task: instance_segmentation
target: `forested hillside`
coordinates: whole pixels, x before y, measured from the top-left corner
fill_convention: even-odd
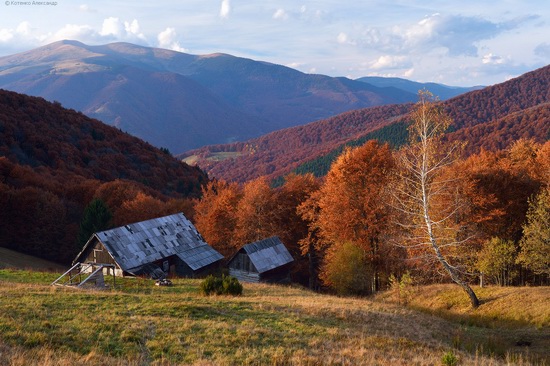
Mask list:
[[[292,128],[276,132],[244,143],[210,146],[184,154],[199,157],[198,165],[204,168],[213,177],[242,182],[264,175],[272,179],[280,177],[290,172],[313,172],[317,175],[325,174],[332,161],[343,149],[344,144],[358,145],[371,138],[396,143],[405,139],[408,105],[396,105],[383,107],[371,108],[345,113],[330,119],[316,122],[297,128]],[[445,111],[453,120],[447,139],[460,140],[466,143],[465,153],[469,154],[479,152],[481,148],[493,151],[506,148],[514,141],[520,138],[531,138],[538,142],[547,141],[550,135],[550,120],[548,119],[550,98],[550,65],[500,84],[464,94],[444,102]],[[217,152],[239,152],[230,159],[218,159],[217,154]],[[372,133],[381,128],[377,135]]]
[[[198,165],[209,172],[212,177],[241,182],[256,178],[260,176],[277,177],[289,172],[305,161],[326,154],[340,145],[348,141],[357,139],[362,135],[390,125],[394,122],[403,118],[410,109],[411,105],[402,104],[356,110],[339,115],[335,117],[301,126],[282,130],[245,142],[222,145],[207,146],[187,153],[179,157],[186,159],[199,159]],[[228,152],[237,158],[220,160],[216,157]],[[387,134],[388,139],[392,138]]]
[[[200,196],[201,185],[207,181],[207,177],[200,169],[183,164],[171,156],[168,151],[158,149],[145,142],[75,111],[62,108],[59,104],[48,102],[41,98],[31,97],[7,91],[0,91],[0,233],[0,246],[9,248],[59,262],[71,261],[78,250],[77,238],[84,209],[93,198],[99,198],[106,203],[113,216],[112,224],[130,222],[140,218],[150,218],[167,211],[174,212],[190,207],[187,198]]]

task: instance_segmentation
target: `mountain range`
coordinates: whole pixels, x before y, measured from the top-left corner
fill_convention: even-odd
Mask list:
[[[363,78],[358,80],[320,75],[306,74],[284,66],[223,54],[193,55],[162,49],[145,47],[126,43],[91,46],[75,41],[60,41],[33,50],[0,58],[0,88],[57,101],[66,107],[74,109],[145,140],[158,147],[165,147],[176,154],[206,145],[242,141],[274,131],[330,117],[347,111],[374,106],[415,101],[417,89],[435,86],[397,79]],[[472,89],[451,87],[435,84],[442,99],[463,93]]]
[[[346,145],[358,145],[369,139],[377,139],[398,146],[407,142],[407,115],[413,104],[405,104],[374,107],[350,111],[337,116],[300,126],[280,130],[248,141],[222,145],[208,146],[188,152],[180,156],[185,161],[198,165],[213,177],[231,181],[243,182],[262,176],[277,179],[291,172],[312,172],[319,176],[325,174],[332,161]],[[550,140],[550,65],[500,84],[469,92],[442,102],[446,112],[453,120],[452,130],[447,135],[448,140],[459,140],[466,143],[466,154],[476,153],[483,149],[494,151],[508,147],[513,141],[524,138],[542,142]]]

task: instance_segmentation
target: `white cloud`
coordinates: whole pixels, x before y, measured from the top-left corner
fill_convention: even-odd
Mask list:
[[[375,49],[384,53],[401,54],[408,53],[425,54],[441,48],[450,56],[462,56],[473,57],[478,56],[480,42],[492,39],[503,33],[516,28],[537,18],[530,16],[526,16],[503,22],[494,22],[478,17],[455,15],[445,15],[438,12],[421,19],[415,23],[388,27],[356,27],[353,34],[345,33],[347,40],[353,40],[355,44],[359,45],[364,48]],[[343,43],[340,37],[338,42]]]
[[[219,16],[222,18],[228,18],[231,11],[231,7],[230,0],[222,0],[221,6],[220,7]]]
[[[407,78],[411,78],[413,76],[415,69],[413,68],[411,68],[407,70],[403,73],[403,77]]]
[[[337,42],[341,44],[344,44],[349,43],[349,38],[347,34],[341,31],[337,37]]]
[[[32,29],[29,21],[24,21],[20,23],[16,29],[16,32],[24,36],[27,36],[31,34]]]
[[[140,32],[140,27],[137,19],[132,20],[131,22],[127,21],[121,22],[119,18],[114,17],[110,17],[103,20],[102,28],[99,32],[99,35],[107,39],[111,39],[123,41],[143,41],[141,42],[146,41],[146,37]]]
[[[409,68],[413,65],[408,58],[404,56],[398,56],[384,55],[381,56],[370,64],[370,68],[375,70],[386,69],[400,69]]]
[[[303,63],[297,62],[294,62],[284,65],[290,68],[296,69],[300,69],[302,67],[306,65]]]
[[[125,30],[128,33],[138,35],[140,34],[140,31],[138,22],[135,18],[131,23],[129,22],[124,22]]]
[[[7,29],[3,28],[5,29],[0,29],[0,42],[2,42],[6,43],[10,41],[14,38],[13,30]]]
[[[158,44],[160,48],[170,49],[179,52],[188,52],[186,49],[182,48],[177,40],[177,34],[175,29],[170,27],[159,33],[157,37],[159,43]]]
[[[104,19],[101,31],[98,33],[103,36],[107,36],[112,35],[116,37],[121,35],[122,31],[122,25],[119,20],[119,18],[111,17],[110,18]]]
[[[97,12],[96,10],[91,8],[90,6],[86,4],[83,4],[79,6],[79,10],[82,12],[93,13]]]
[[[273,19],[283,20],[287,20],[289,17],[288,13],[284,10],[284,9],[280,8],[276,10],[272,17],[273,17]]]
[[[0,42],[8,44],[26,45],[30,43],[37,43],[43,41],[46,37],[45,35],[41,35],[37,34],[35,28],[34,30],[29,21],[23,21],[19,23],[15,29],[10,28],[6,28],[0,29]]]
[[[500,56],[495,55],[491,53],[490,53],[483,56],[482,61],[483,64],[491,64],[495,65],[502,64],[505,62],[505,59]]]
[[[446,48],[451,56],[478,56],[478,42],[491,39],[502,33],[520,26],[527,22],[536,19],[536,16],[527,16],[518,18],[508,21],[497,23],[478,17],[470,17],[459,15],[444,15],[437,13],[423,19],[415,25],[408,28],[403,35],[409,47],[420,47],[425,49],[437,47],[442,47]]]
[[[84,41],[89,41],[96,38],[97,35],[93,28],[87,25],[66,24],[64,27],[55,32],[55,34],[48,40],[52,42],[60,40],[71,39],[76,39]]]
[[[114,17],[110,17],[103,20],[101,28],[98,30],[87,24],[67,24],[58,30],[52,35],[47,35],[40,40],[50,42],[67,39],[74,39],[86,43],[106,43],[116,41],[122,41],[140,44],[148,44],[146,38],[140,29],[139,22],[135,19],[131,21],[122,21],[118,18]]]

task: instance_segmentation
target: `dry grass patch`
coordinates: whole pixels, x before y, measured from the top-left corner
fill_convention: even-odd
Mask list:
[[[287,365],[439,365],[443,355],[452,350],[463,365],[501,365],[515,358],[516,364],[528,364],[528,355],[511,353],[499,355],[481,354],[476,337],[469,332],[462,334],[463,325],[447,319],[377,300],[345,298],[316,294],[299,288],[245,284],[243,296],[235,297],[216,296],[206,297],[199,295],[199,280],[174,280],[174,287],[155,287],[152,281],[133,279],[122,280],[115,291],[86,291],[26,283],[29,277],[34,277],[38,282],[49,283],[48,275],[20,273],[21,279],[18,284],[17,273],[0,270],[0,352],[0,364],[15,364],[26,357],[43,361],[35,364],[74,364],[89,365],[104,364],[127,365]],[[462,347],[454,348],[459,333],[463,343],[473,344],[472,350]]]
[[[455,347],[470,350],[483,347],[483,351],[503,356],[507,355],[522,355],[529,354],[531,358],[546,364],[550,358],[550,287],[495,287],[473,288],[481,301],[481,305],[475,309],[471,307],[468,298],[458,286],[445,284],[416,287],[409,306],[414,309],[446,319],[459,326],[453,335],[453,343]],[[391,293],[385,293],[378,296],[379,301],[385,302],[392,301]]]

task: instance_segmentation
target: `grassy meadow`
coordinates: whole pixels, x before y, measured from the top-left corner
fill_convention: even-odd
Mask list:
[[[173,287],[156,287],[153,281],[141,279],[118,279],[117,288],[103,291],[75,289],[48,285],[58,276],[54,273],[1,269],[0,274],[0,365],[369,365],[546,365],[550,356],[550,288],[495,288],[477,289],[483,302],[479,309],[472,310],[461,292],[450,284],[415,288],[408,306],[398,305],[390,292],[369,299],[346,298],[317,294],[300,288],[251,284],[244,284],[243,297],[202,296],[199,291],[200,280],[176,279]]]

